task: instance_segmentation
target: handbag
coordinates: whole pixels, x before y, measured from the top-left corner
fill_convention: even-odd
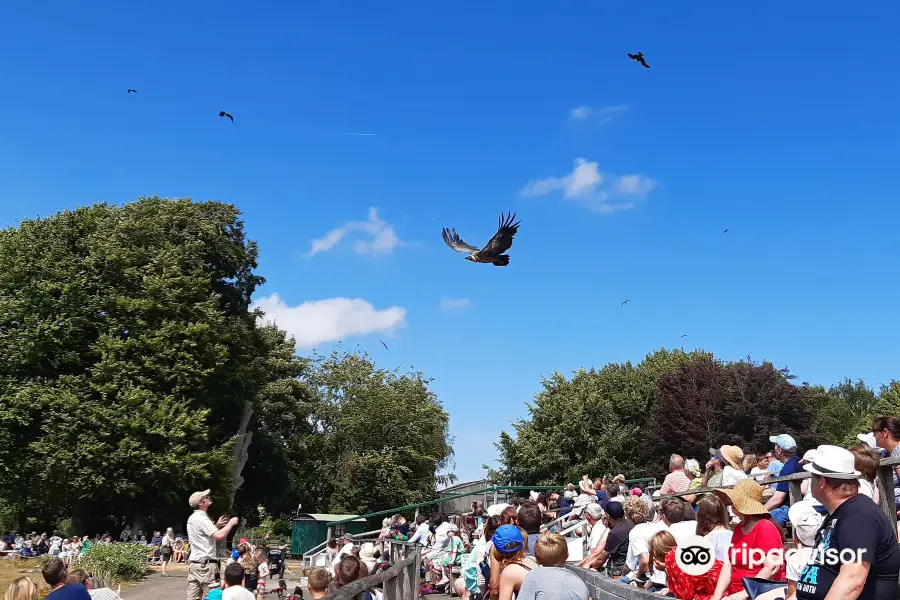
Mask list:
[[[743,586],[748,595],[748,600],[785,600],[788,593],[788,588],[786,583],[759,578],[744,577],[742,581]]]

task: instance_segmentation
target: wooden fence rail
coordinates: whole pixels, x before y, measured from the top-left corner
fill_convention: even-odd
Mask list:
[[[392,541],[390,555],[392,564],[389,568],[374,575],[352,582],[325,596],[325,600],[348,600],[355,599],[371,589],[382,585],[385,600],[418,600],[420,586],[421,550],[420,545]]]

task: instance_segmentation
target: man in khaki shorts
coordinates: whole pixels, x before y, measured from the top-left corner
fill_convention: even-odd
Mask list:
[[[194,492],[189,499],[189,505],[195,510],[187,522],[187,533],[191,548],[189,559],[187,600],[203,600],[209,591],[219,586],[218,576],[219,572],[219,562],[216,552],[216,542],[227,539],[229,533],[238,522],[238,517],[227,518],[223,514],[214,525],[206,512],[212,503],[209,490]]]

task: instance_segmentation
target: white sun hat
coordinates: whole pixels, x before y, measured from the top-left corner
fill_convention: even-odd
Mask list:
[[[806,471],[823,477],[835,479],[858,479],[862,474],[855,469],[855,458],[853,454],[844,448],[830,445],[820,445],[816,450],[816,456],[813,462],[802,466]]]

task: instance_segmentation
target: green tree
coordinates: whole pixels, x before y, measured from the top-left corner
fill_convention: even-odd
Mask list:
[[[418,371],[403,373],[376,368],[366,354],[335,352],[328,356],[317,356],[307,381],[319,391],[321,402],[314,424],[323,436],[316,442],[315,453],[309,460],[318,462],[319,476],[307,483],[313,496],[320,499],[316,505],[334,512],[368,512],[435,498],[437,484],[453,482],[454,477],[437,475],[452,464],[453,451],[449,434],[449,416],[429,386],[431,380]]]
[[[0,233],[0,465],[0,500],[14,507],[20,519],[50,522],[57,516],[74,516],[76,525],[87,520],[102,521],[110,515],[144,516],[169,510],[183,516],[186,492],[211,485],[228,501],[241,477],[239,461],[249,429],[243,425],[246,409],[293,394],[292,384],[278,379],[293,376],[291,369],[273,374],[267,351],[282,356],[286,348],[267,343],[267,334],[256,329],[256,316],[248,311],[250,296],[263,279],[255,274],[257,247],[245,239],[237,208],[222,203],[153,198],[118,207],[101,204],[21,223]]]
[[[876,398],[875,392],[861,380],[853,382],[848,378],[830,387],[827,391],[822,386],[807,386],[806,393],[810,403],[814,407],[815,417],[814,429],[819,443],[849,446],[858,443],[854,435],[867,430],[865,428],[858,431],[848,431],[848,427],[868,418],[875,404]]]
[[[683,365],[710,356],[703,352],[670,351],[663,349],[648,355],[639,365],[610,363],[599,370],[578,370],[570,380],[558,372],[542,381],[543,389],[528,406],[530,418],[513,422],[514,436],[504,431],[497,444],[500,468],[490,472],[491,479],[498,483],[553,484],[579,479],[584,473],[592,475],[626,473],[630,476],[643,476],[651,471],[645,445],[641,438],[644,421],[655,400],[659,378]]]
[[[847,431],[844,441],[845,446],[858,444],[857,434],[871,431],[872,423],[875,417],[888,416],[900,416],[900,381],[893,380],[889,383],[882,385],[878,394],[867,411],[860,415],[851,431]]]

